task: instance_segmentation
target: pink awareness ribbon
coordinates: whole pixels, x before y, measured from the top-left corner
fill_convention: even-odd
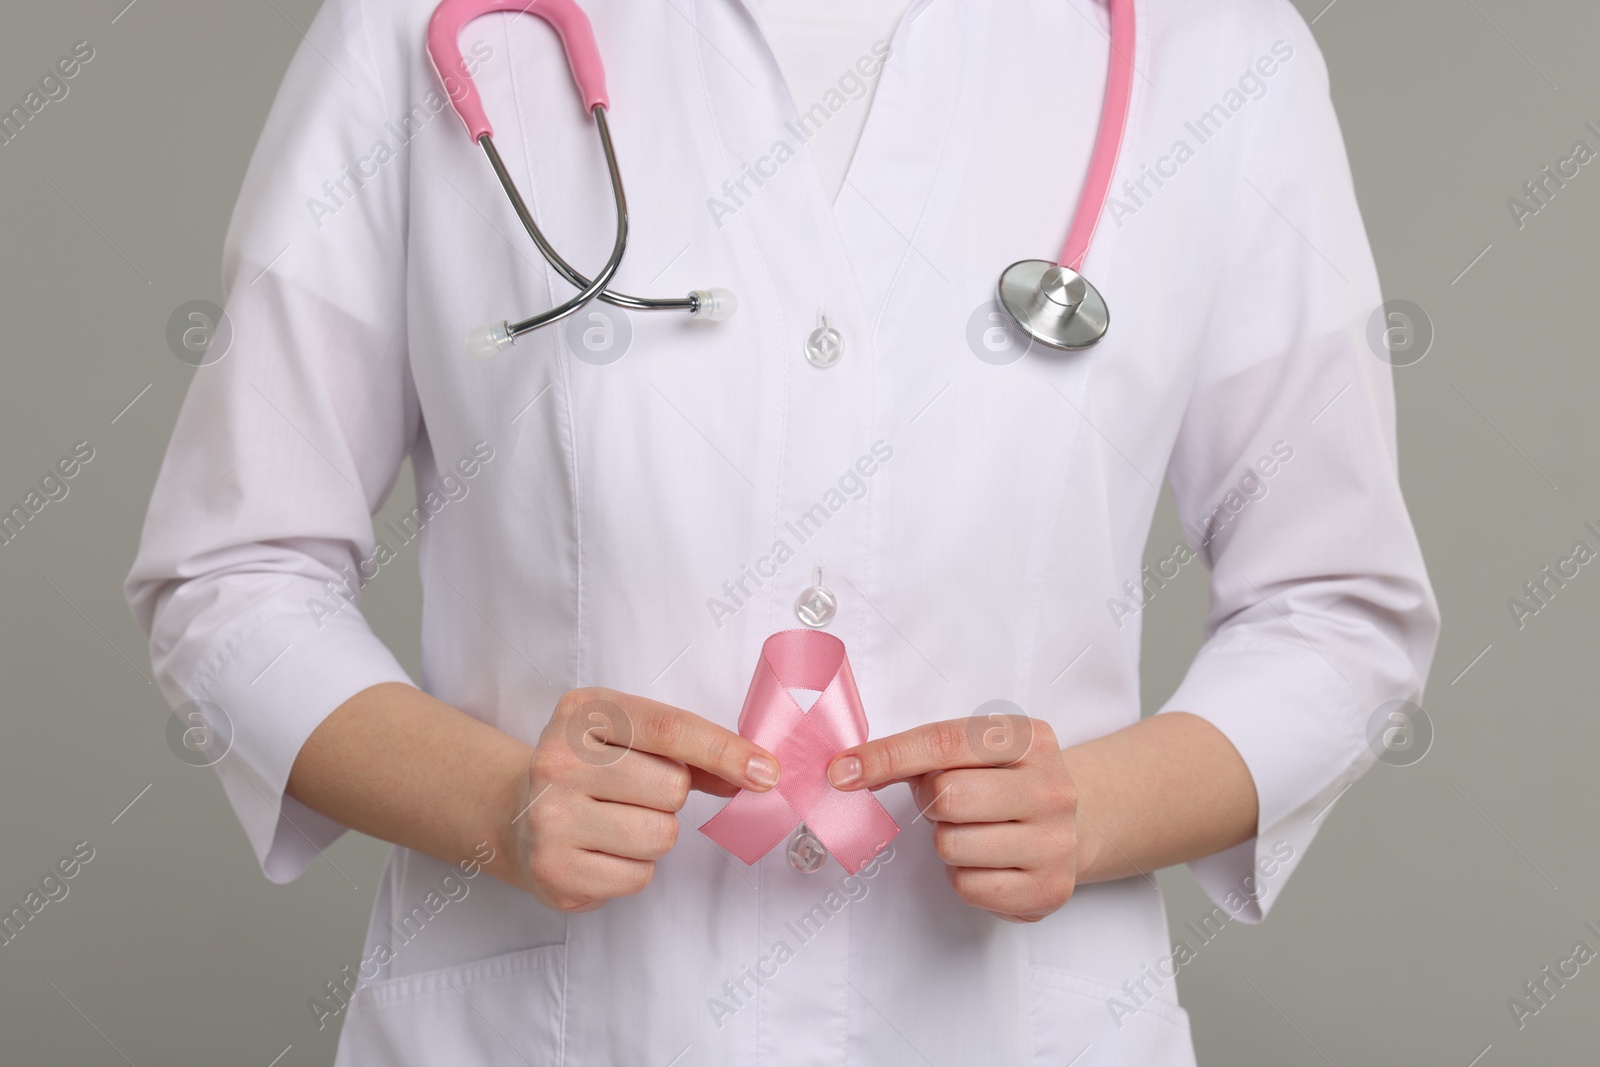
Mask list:
[[[858,873],[901,829],[869,790],[844,792],[834,788],[825,776],[828,763],[841,751],[867,741],[867,721],[842,640],[817,630],[794,629],[774,634],[765,641],[738,723],[739,733],[776,756],[780,765],[780,785],[766,793],[742,790],[699,830],[747,864],[753,864],[779,843],[802,821],[850,874]],[[794,688],[821,691],[809,712],[802,709],[787,691]]]

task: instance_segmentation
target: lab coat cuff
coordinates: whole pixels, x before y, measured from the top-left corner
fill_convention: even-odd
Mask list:
[[[1238,750],[1254,780],[1259,810],[1256,837],[1233,848],[1192,862],[1188,865],[1214,904],[1246,923],[1261,922],[1303,856],[1332,803],[1373,762],[1365,745],[1355,697],[1342,675],[1315,650],[1274,640],[1223,638],[1202,649],[1179,688],[1159,712],[1183,711],[1204,718],[1218,728]]]
[[[284,596],[261,604],[232,636],[219,642],[187,688],[196,696],[221,707],[233,729],[232,747],[215,767],[268,880],[282,884],[296,879],[348,828],[317,813],[284,792],[292,765],[306,739],[333,710],[360,691],[383,682],[413,683],[386,646],[373,635],[354,605],[347,603],[336,614],[312,613],[303,597]]]

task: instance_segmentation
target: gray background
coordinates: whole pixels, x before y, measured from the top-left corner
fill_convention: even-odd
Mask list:
[[[1342,799],[1265,927],[1228,926],[1179,976],[1203,1064],[1520,1064],[1595,1062],[1600,962],[1589,965],[1519,1032],[1506,1003],[1528,981],[1600,926],[1600,853],[1590,816],[1596,810],[1595,624],[1600,565],[1590,565],[1519,632],[1505,602],[1598,522],[1594,264],[1600,161],[1591,164],[1519,232],[1505,203],[1527,181],[1600,123],[1600,11],[1587,1],[1301,0],[1326,57],[1386,295],[1422,305],[1438,333],[1428,357],[1397,372],[1403,478],[1446,621],[1426,704],[1437,734],[1429,756],[1411,767],[1379,766]],[[168,315],[190,298],[220,299],[219,252],[228,214],[272,95],[317,1],[76,0],[7,6],[0,18],[0,100],[10,107],[79,39],[98,54],[0,157],[5,269],[0,305],[6,344],[0,404],[0,503],[15,503],[76,440],[89,440],[97,456],[0,557],[0,661],[6,728],[0,750],[0,903],[8,910],[80,839],[96,850],[62,901],[50,904],[0,955],[0,1059],[27,1064],[331,1064],[336,1030],[317,1031],[305,1001],[359,951],[385,845],[349,834],[291,887],[264,881],[213,775],[176,760],[163,736],[168,715],[119,587],[134,552],[148,492],[192,369],[173,357],[164,338]],[[1188,569],[1146,610],[1146,706],[1159,705],[1197,647],[1205,597],[1202,573]],[[365,594],[379,633],[416,669],[418,587],[405,565]],[[1174,930],[1211,910],[1187,871],[1164,872]],[[1151,559],[1163,557],[1181,532],[1168,500],[1150,540]],[[408,473],[385,512],[410,508]]]

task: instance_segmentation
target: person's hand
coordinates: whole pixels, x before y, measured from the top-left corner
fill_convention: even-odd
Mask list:
[[[1051,727],[1043,721],[1013,716],[935,722],[844,750],[829,764],[829,779],[839,790],[878,789],[904,780],[912,785],[918,808],[934,825],[934,843],[954,890],[964,902],[1010,921],[1035,922],[1062,907],[1076,885],[1079,843],[1076,790]]]
[[[567,691],[560,699],[530,759],[514,817],[507,812],[509,847],[522,886],[548,907],[567,912],[592,911],[610,899],[639,893],[652,881],[655,862],[674,847],[680,826],[676,817],[691,788],[729,797],[742,788],[763,792],[776,785],[780,769],[774,756],[737,734],[689,712],[640,697],[597,688]]]

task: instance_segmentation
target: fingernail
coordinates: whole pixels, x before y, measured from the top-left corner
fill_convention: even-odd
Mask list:
[[[779,768],[776,762],[770,758],[760,755],[751,757],[748,763],[746,772],[748,780],[761,787],[767,789],[774,787],[779,781]]]
[[[860,781],[862,774],[862,765],[860,759],[854,756],[846,756],[834,762],[829,768],[828,775],[831,783],[837,788],[846,788],[854,785]]]

